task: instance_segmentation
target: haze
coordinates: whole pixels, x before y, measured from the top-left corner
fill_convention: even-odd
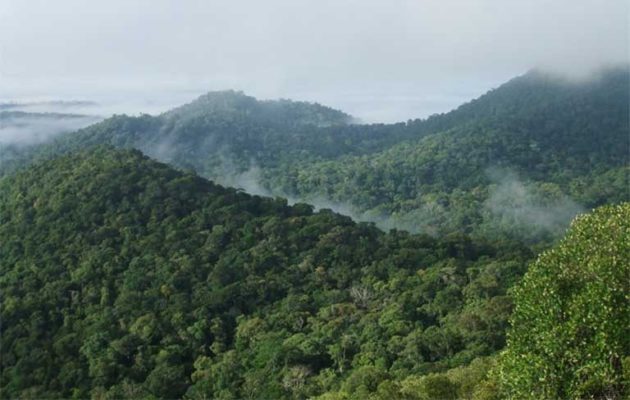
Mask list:
[[[598,66],[628,61],[628,2],[624,0],[503,1],[498,0],[380,1],[218,1],[114,0],[100,1],[58,0],[54,1],[4,0],[0,5],[0,100],[67,99],[93,100],[109,106],[108,112],[160,112],[210,90],[237,89],[260,98],[287,98],[315,101],[344,110],[367,122],[389,122],[409,119],[446,111],[531,68],[540,67],[580,78]]]

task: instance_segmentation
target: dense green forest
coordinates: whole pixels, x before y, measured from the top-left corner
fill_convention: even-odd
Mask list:
[[[504,346],[511,301],[507,291],[524,272],[532,252],[517,243],[472,241],[462,235],[437,239],[395,231],[386,234],[370,224],[359,223],[327,210],[316,212],[307,204],[286,205],[286,200],[251,196],[237,190],[220,187],[193,174],[179,172],[135,152],[100,148],[38,164],[0,181],[0,247],[2,306],[2,394],[11,398],[138,398],[142,396],[168,398],[302,398],[341,390],[359,397],[428,373],[444,371],[486,359]]]
[[[629,71],[627,67],[605,69],[591,79],[574,82],[538,71],[531,71],[448,113],[397,124],[358,124],[347,114],[316,104],[288,101],[258,101],[239,92],[230,91],[209,93],[193,102],[158,116],[117,116],[62,138],[49,145],[32,150],[39,159],[100,143],[136,148],[153,157],[183,169],[191,169],[218,183],[242,188],[251,193],[283,197],[337,210],[358,220],[372,221],[382,228],[396,228],[439,236],[463,232],[477,237],[494,238],[509,237],[535,244],[545,244],[560,236],[577,213],[605,204],[628,200],[629,94]],[[0,172],[13,170],[32,158],[33,154],[22,154],[0,163]]]
[[[630,348],[627,338],[630,264],[630,205],[608,207],[577,220],[561,243],[538,259],[518,284],[534,254],[518,242],[473,240],[460,234],[438,239],[394,230],[386,234],[370,223],[359,223],[326,209],[316,212],[308,204],[287,205],[286,200],[252,196],[235,189],[223,188],[192,173],[180,172],[134,151],[100,147],[37,164],[0,180],[1,346],[1,393],[7,398],[273,398],[368,399],[546,398],[623,396],[628,375]],[[514,301],[516,305],[506,351],[501,354]]]
[[[158,116],[116,116],[42,144],[32,140],[0,146],[0,398],[139,398],[375,400],[617,398],[629,397],[630,367],[630,202],[629,68],[610,68],[586,81],[570,81],[533,70],[446,114],[394,124],[362,124],[345,113],[321,105],[287,100],[260,101],[235,91],[214,92]],[[31,114],[0,110],[0,121],[20,121]],[[43,119],[73,120],[73,116],[42,114]]]
[[[507,235],[532,240],[542,237],[549,238],[562,232],[572,217],[584,207],[588,208],[629,199],[628,163],[630,142],[628,119],[629,80],[627,71],[614,71],[586,83],[563,82],[539,73],[533,73],[516,79],[453,112],[458,118],[458,124],[444,131],[413,141],[405,141],[377,154],[354,156],[305,165],[293,174],[269,175],[269,179],[306,197],[315,192],[340,203],[350,202],[367,215],[389,217],[389,225],[439,234],[462,231],[486,237]]]

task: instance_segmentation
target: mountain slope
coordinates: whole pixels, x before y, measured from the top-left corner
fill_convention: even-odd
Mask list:
[[[176,108],[163,114],[167,119],[194,119],[200,117],[206,117],[210,115],[216,115],[226,119],[231,118],[235,119],[246,118],[258,124],[289,125],[295,126],[304,125],[326,126],[343,125],[351,123],[352,117],[340,111],[315,103],[299,102],[288,100],[266,100],[260,101],[241,92],[229,91],[209,92],[188,104]]]
[[[256,197],[220,186],[149,159],[137,152],[100,148],[39,163],[0,181],[0,261],[2,376],[2,395],[15,398],[135,398],[153,396],[161,398],[196,397],[225,398],[298,398],[321,394],[343,385],[358,393],[373,393],[379,384],[452,368],[501,349],[511,303],[506,291],[520,276],[531,253],[509,242],[490,244],[456,237],[440,240],[398,232],[386,234],[370,225],[353,223],[350,219],[325,210],[314,214],[308,205],[287,206],[285,200]]]
[[[116,116],[39,148],[39,157],[46,157],[96,144],[136,148],[153,157],[183,169],[191,169],[222,184],[241,187],[253,193],[282,196],[342,210],[358,219],[374,221],[384,228],[394,227],[438,235],[460,232],[481,236],[498,237],[506,235],[533,243],[547,243],[561,234],[576,213],[599,205],[628,200],[629,97],[628,90],[630,73],[627,67],[605,69],[590,80],[575,83],[536,70],[516,78],[451,112],[426,119],[394,124],[353,125],[346,114],[315,104],[286,101],[259,101],[237,92],[216,92],[159,116]]]
[[[630,262],[630,202],[613,206],[604,206],[575,219],[564,238],[553,248],[544,252],[529,267],[524,277],[512,290],[515,304],[506,348],[497,356],[478,358],[466,366],[454,368],[443,372],[408,377],[403,380],[380,384],[376,395],[368,398],[421,400],[432,399],[454,400],[459,399],[492,400],[501,399],[626,399],[630,391],[630,344],[627,333],[630,322]],[[357,400],[369,397],[362,393],[356,393],[351,385],[344,386],[317,399],[340,399]]]
[[[594,80],[583,83],[565,82],[534,72],[514,80],[443,117],[461,121],[452,128],[414,140],[405,141],[379,153],[360,156],[346,156],[336,160],[300,164],[292,173],[283,175],[273,171],[263,177],[264,185],[278,188],[306,200],[324,197],[333,202],[352,205],[355,213],[378,221],[381,216],[394,216],[384,221],[391,226],[442,234],[457,231],[488,235],[511,235],[536,241],[541,234],[558,235],[581,209],[629,199],[628,173],[630,140],[628,86],[628,70],[610,70]]]
[[[128,147],[133,146],[151,154],[155,153],[181,163],[184,158],[203,166],[199,158],[225,153],[232,157],[255,157],[261,151],[268,153],[282,149],[294,152],[311,147],[320,139],[310,134],[326,127],[344,126],[351,122],[351,117],[339,111],[315,104],[285,100],[259,101],[240,92],[224,91],[209,93],[190,103],[157,116],[144,115],[139,117],[116,116],[82,131],[70,138],[57,144],[62,148],[68,147],[73,148],[94,144],[108,144]],[[194,157],[190,160],[191,152]]]

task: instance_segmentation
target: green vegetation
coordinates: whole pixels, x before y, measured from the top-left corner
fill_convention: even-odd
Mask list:
[[[456,233],[495,239],[508,237],[544,246],[561,235],[572,218],[579,212],[605,204],[628,200],[629,94],[630,74],[627,67],[602,71],[599,76],[584,82],[570,82],[534,70],[449,113],[399,124],[352,125],[349,115],[319,105],[287,101],[258,101],[241,93],[231,91],[210,93],[189,104],[155,117],[145,115],[140,117],[116,116],[36,150],[39,157],[47,157],[96,144],[137,148],[150,156],[184,169],[191,169],[203,176],[224,185],[241,187],[251,193],[286,197],[342,211],[358,219],[376,222],[383,229],[395,228],[441,236]],[[0,170],[13,168],[6,161]]]
[[[364,400],[619,398],[629,395],[630,374],[630,290],[629,71],[626,67],[604,71],[594,80],[570,83],[534,70],[449,113],[400,124],[354,125],[350,116],[321,105],[289,101],[259,101],[237,92],[217,92],[158,116],[116,116],[42,146],[6,146],[0,150],[0,393],[7,398],[168,398]],[[577,212],[612,203],[576,220],[563,240],[530,265],[535,250],[551,247]],[[324,207],[336,207],[368,222],[355,222]],[[287,200],[272,195],[307,200],[323,210],[301,202],[289,206]]]
[[[395,227],[441,235],[459,231],[483,237],[512,237],[534,242],[549,242],[560,235],[574,215],[582,210],[613,202],[628,201],[630,129],[628,122],[628,71],[615,71],[604,75],[601,79],[582,84],[564,82],[537,72],[520,77],[442,117],[457,121],[446,129],[416,140],[407,140],[375,154],[345,156],[338,159],[304,163],[285,174],[270,171],[264,178],[268,185],[307,199],[327,198],[333,203],[354,205],[353,211],[364,218],[381,221],[384,227]]]
[[[566,236],[559,245],[546,252],[532,265],[522,281],[514,291],[515,307],[511,322],[513,326],[509,336],[507,349],[501,357],[497,373],[506,397],[517,399],[550,399],[571,398],[616,399],[630,394],[630,338],[628,330],[630,326],[630,202],[622,205],[602,207],[591,214],[577,218]]]
[[[301,398],[338,392],[370,394],[396,387],[436,386],[418,377],[455,368],[502,349],[512,302],[506,292],[523,273],[532,253],[513,242],[486,243],[455,236],[441,240],[396,231],[386,234],[369,224],[359,224],[327,210],[314,213],[309,205],[286,206],[286,200],[263,198],[224,188],[150,160],[135,151],[96,149],[38,164],[0,181],[0,247],[2,307],[2,395],[12,398],[147,398]]]

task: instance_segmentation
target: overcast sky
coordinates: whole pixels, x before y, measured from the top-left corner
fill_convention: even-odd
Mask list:
[[[233,88],[261,98],[288,98],[316,101],[342,109],[366,121],[396,121],[446,111],[531,68],[544,67],[578,75],[602,64],[628,62],[628,0],[311,0],[221,1],[165,0],[1,0],[0,5],[0,99],[89,99],[126,107],[133,113],[142,105],[150,112],[190,100],[206,91]]]

